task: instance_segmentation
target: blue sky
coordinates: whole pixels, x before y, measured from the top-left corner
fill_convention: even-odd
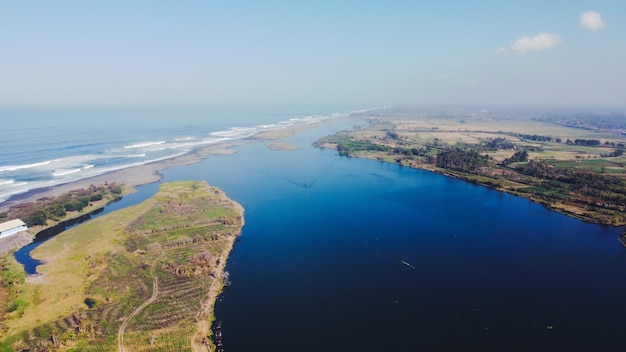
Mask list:
[[[521,1],[275,1],[3,1],[0,17],[0,105],[92,105],[305,103],[310,104],[340,103],[373,106],[388,104],[439,105],[582,106],[626,106],[626,1],[529,0]]]

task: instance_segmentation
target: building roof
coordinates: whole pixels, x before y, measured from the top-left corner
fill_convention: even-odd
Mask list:
[[[22,220],[18,219],[14,219],[3,223],[0,223],[0,232],[6,231],[8,230],[22,226],[25,226],[25,224]]]

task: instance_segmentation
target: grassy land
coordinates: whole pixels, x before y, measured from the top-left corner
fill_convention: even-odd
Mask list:
[[[143,203],[103,216],[60,234],[35,250],[32,255],[46,263],[37,269],[43,275],[9,285],[3,280],[5,294],[14,301],[23,302],[22,307],[5,315],[2,324],[4,338],[0,347],[11,351],[15,348],[28,348],[32,351],[69,350],[104,351],[119,350],[128,351],[153,350],[197,350],[205,344],[210,344],[207,338],[215,298],[223,286],[223,272],[226,259],[243,224],[243,209],[227,198],[221,191],[202,182],[189,181],[164,184],[156,195]],[[9,271],[18,275],[14,265]],[[86,298],[92,306],[88,309]]]
[[[447,114],[422,113],[391,110],[363,116],[371,124],[366,128],[337,134],[323,138],[316,142],[317,146],[337,149],[341,155],[360,157],[395,163],[411,167],[426,169],[521,196],[543,204],[558,211],[587,221],[605,224],[626,225],[626,159],[624,155],[626,138],[621,129],[591,128],[576,128],[560,123],[561,118],[535,116],[521,116],[483,111]],[[510,159],[520,150],[527,154],[522,162]],[[443,155],[451,162],[441,163]],[[591,140],[600,142],[596,145],[588,145]],[[469,157],[470,152],[478,152],[477,156]],[[592,126],[586,119],[585,126]]]

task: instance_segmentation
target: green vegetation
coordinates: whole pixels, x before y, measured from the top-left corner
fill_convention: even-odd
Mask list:
[[[4,323],[8,313],[19,316],[23,315],[28,303],[20,297],[21,288],[25,281],[25,274],[23,269],[15,260],[13,256],[2,256],[0,259],[0,335],[4,334],[8,328]]]
[[[507,158],[502,161],[502,165],[508,165],[512,163],[520,162],[524,162],[528,161],[528,153],[525,149],[521,151],[516,152],[509,158]]]
[[[75,350],[88,351],[135,350],[205,350],[211,344],[209,338],[213,304],[224,283],[224,268],[228,254],[243,224],[243,209],[225,196],[223,192],[202,182],[188,181],[162,184],[158,193],[147,201],[93,220],[60,234],[35,250],[33,256],[47,262],[38,268],[41,276],[24,279],[23,271],[18,265],[10,264],[12,257],[5,256],[1,281],[0,302],[9,302],[2,308],[0,350],[58,351]]]
[[[54,223],[81,215],[85,208],[92,210],[116,199],[120,198],[123,192],[123,187],[114,183],[107,184],[100,186],[96,186],[92,185],[87,188],[70,191],[58,197],[47,197],[41,198],[34,202],[22,203],[14,205],[6,212],[0,213],[0,221],[4,221],[18,218],[23,220],[28,227],[40,226],[42,227],[50,225],[50,221]]]
[[[340,155],[347,156],[352,156],[355,152],[364,151],[380,151],[384,152],[388,151],[389,147],[366,140],[356,140],[349,138],[349,134],[346,132],[340,132],[335,135],[325,137],[315,143],[318,145],[327,144],[334,144]]]
[[[619,225],[626,225],[626,159],[623,155],[626,136],[619,130],[584,129],[570,126],[549,118],[514,118],[485,113],[455,119],[445,116],[410,114],[405,111],[368,116],[370,127],[349,132],[342,132],[317,140],[315,146],[337,149],[340,155],[370,158],[417,168],[426,169],[525,197],[572,216],[596,223]],[[584,119],[590,125],[591,120]]]
[[[450,169],[458,171],[474,173],[478,171],[479,169],[487,166],[489,157],[486,155],[482,155],[473,149],[465,150],[457,147],[453,149],[445,149],[438,152],[435,159],[437,167],[446,169]]]

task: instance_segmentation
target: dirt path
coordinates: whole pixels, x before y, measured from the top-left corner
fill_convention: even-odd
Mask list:
[[[208,336],[210,328],[209,316],[212,311],[216,300],[224,285],[223,279],[219,278],[214,280],[206,295],[201,299],[201,308],[197,313],[195,318],[196,318],[198,328],[195,334],[191,338],[191,343],[192,351],[197,352],[204,352],[209,351],[208,342],[206,338]],[[220,266],[217,272],[224,273],[226,259],[222,257]]]
[[[154,274],[155,268],[158,261],[157,258],[151,267],[150,273],[153,279],[153,292],[150,298],[146,301],[140,306],[135,309],[125,320],[118,330],[118,352],[125,352],[124,341],[123,342],[124,334],[125,330],[132,318],[141,312],[142,310],[156,299],[158,295],[158,277]]]
[[[228,257],[234,245],[236,235],[228,242],[228,246],[221,254],[219,260],[219,265],[215,268],[214,273],[218,274],[212,283],[207,293],[201,300],[201,307],[196,315],[196,319],[198,328],[195,334],[191,335],[191,347],[193,352],[201,352],[210,351],[209,345],[213,344],[209,341],[207,341],[207,337],[210,331],[210,323],[209,319],[211,315],[218,296],[221,293],[225,283],[223,277],[225,270]],[[238,203],[234,202],[235,207],[243,220],[244,208]],[[241,226],[239,232],[246,222],[242,220]]]
[[[216,301],[224,286],[223,273],[224,275],[227,259],[229,254],[232,249],[234,243],[234,239],[225,251],[221,254],[218,267],[213,271],[220,274],[214,279],[207,293],[201,300],[201,307],[196,315],[196,319],[198,328],[195,334],[192,335],[191,340],[191,347],[194,352],[203,352],[210,351],[209,346],[210,342],[206,340],[210,330],[210,318]],[[237,204],[237,205],[243,215],[243,208]]]
[[[197,352],[204,352],[209,351],[208,344],[206,337],[208,335],[209,327],[209,323],[207,319],[206,313],[210,311],[210,307],[206,306],[210,304],[211,299],[206,299],[211,296],[211,291],[201,299],[201,308],[197,313],[195,317],[198,325],[198,329],[195,334],[191,336],[190,344],[191,342],[192,351]],[[213,284],[211,289],[213,291]]]

